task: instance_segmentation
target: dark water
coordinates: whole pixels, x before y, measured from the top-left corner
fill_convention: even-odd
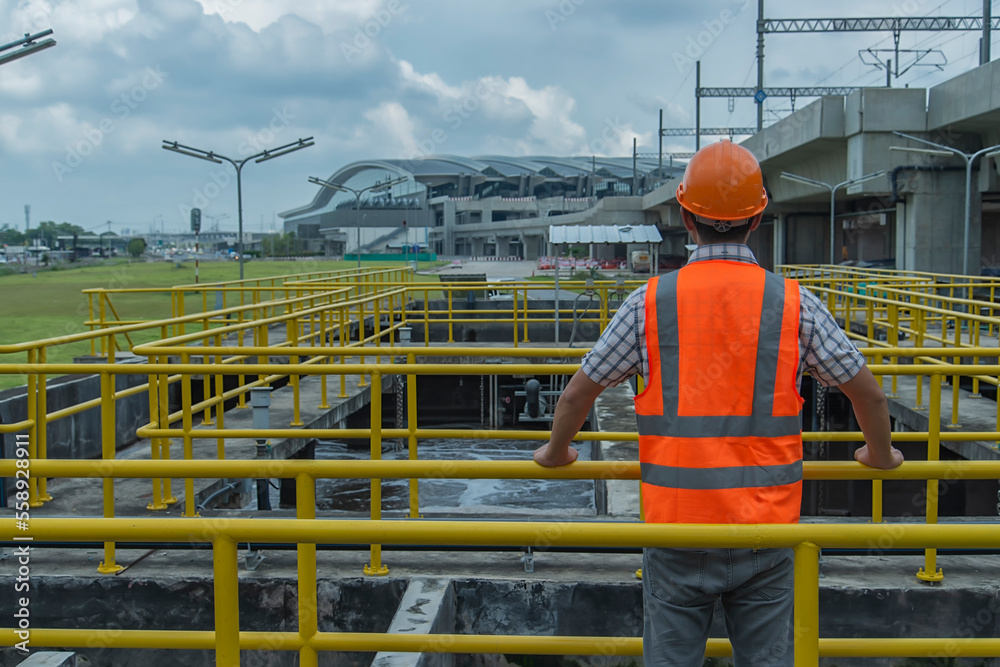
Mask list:
[[[593,480],[561,480],[421,479],[419,483],[420,512],[479,515],[539,512],[562,514],[593,514],[595,510]],[[423,460],[528,460],[542,441],[497,440],[479,441],[451,439],[422,440],[418,444],[419,458]],[[317,509],[356,512],[370,512],[370,480],[340,479],[317,480]],[[382,509],[388,511],[409,509],[409,480],[382,480]],[[368,451],[350,450],[340,442],[319,442],[316,447],[316,460],[368,460]],[[388,449],[381,454],[384,460],[403,460],[408,458],[408,452]],[[591,455],[590,443],[579,443],[580,460],[589,460]]]

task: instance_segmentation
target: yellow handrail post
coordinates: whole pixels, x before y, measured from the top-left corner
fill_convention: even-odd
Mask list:
[[[899,341],[899,307],[894,301],[889,308],[889,333],[888,338],[890,346],[894,348],[898,347]],[[892,374],[891,381],[891,392],[888,397],[894,398],[898,397],[898,376]],[[898,364],[898,356],[893,356],[889,359],[891,364]]]
[[[518,348],[518,309],[517,290],[515,287],[512,291],[512,302],[513,324],[513,346]]]
[[[246,392],[242,390],[246,383],[246,376],[240,373],[237,377],[237,387],[241,390],[238,395],[237,408],[247,408],[246,397]],[[238,320],[237,324],[238,328],[237,334],[238,336],[237,345],[242,348],[244,341],[244,337],[246,330],[243,326],[243,309],[238,310]],[[242,356],[239,360],[239,365],[243,365],[246,359]],[[241,307],[243,304],[243,290],[240,291]],[[255,336],[254,330],[251,328],[252,342]]]
[[[381,305],[382,299],[376,298],[373,302],[373,334],[376,347],[381,347]],[[377,363],[382,359],[378,356],[376,356],[376,361]]]
[[[290,426],[302,426],[300,406],[300,376],[294,373],[290,378],[293,390],[293,416]],[[300,333],[299,318],[295,317],[287,321],[288,341],[293,349],[299,347],[299,337]],[[291,355],[289,360],[291,364],[299,364],[299,355]]]
[[[215,627],[215,640],[216,644],[215,663],[216,667],[239,667],[240,661],[238,570],[237,543],[229,536],[219,536],[212,540],[213,552],[213,563]]]
[[[332,326],[328,328],[327,325],[328,310],[324,309],[319,314],[319,336],[318,347],[330,347],[328,337],[329,332],[332,331]],[[328,373],[322,373],[321,378],[320,405],[317,407],[322,410],[329,409],[328,398]],[[324,355],[321,363],[325,366],[329,366],[331,362],[330,355]]]
[[[161,428],[169,428],[169,378],[168,371],[169,356],[161,355],[157,360],[164,372],[158,376],[158,397],[160,404],[159,411]],[[163,502],[169,506],[178,502],[172,491],[172,478],[161,478]],[[160,439],[161,447],[161,459],[168,461],[171,457],[170,449],[172,442],[168,436]]]
[[[365,313],[364,300],[359,299],[358,304],[358,323],[359,359],[359,364],[364,364],[365,357],[362,353],[365,343]],[[359,375],[358,387],[362,387],[367,386],[364,372]]]
[[[931,376],[930,405],[928,431],[928,444],[927,461],[938,461],[940,456],[940,408],[942,375],[934,372]],[[943,571],[937,567],[936,562],[937,549],[933,548],[925,549],[925,566],[918,571],[917,578],[928,583],[936,583],[943,579]],[[926,524],[936,524],[938,519],[938,479],[929,479],[926,483]]]
[[[28,399],[26,403],[27,419],[30,423],[28,429],[29,441],[28,450],[30,459],[38,459],[38,437],[39,427],[37,415],[38,404],[36,400],[30,400],[37,394],[37,376],[33,373],[27,373],[27,393]],[[38,495],[38,483],[36,477],[30,476],[28,482],[29,497],[28,502],[30,507],[39,507],[43,504]],[[27,351],[28,364],[33,364],[37,362],[38,349],[34,348]]]
[[[193,460],[193,445],[192,432],[193,426],[192,409],[192,396],[191,375],[186,373],[181,377],[182,434],[184,460]],[[193,478],[189,477],[184,479],[185,497],[185,507],[183,516],[188,517],[200,516],[196,510]],[[182,353],[180,362],[185,365],[191,362],[189,353]]]
[[[950,423],[947,428],[956,429],[960,428],[960,424],[958,420],[959,413],[960,391],[960,382],[961,376],[957,375],[952,375],[952,413]],[[954,317],[954,329],[955,333],[954,340],[954,346],[956,350],[960,350],[961,344],[960,340],[961,336],[961,323],[957,315]],[[961,357],[957,356],[953,358],[953,363],[957,365],[961,364]],[[946,334],[941,337],[946,339]]]
[[[526,343],[530,342],[528,332],[528,291],[526,287],[525,291],[525,295],[523,301],[523,315],[524,329],[523,342]]]
[[[318,612],[316,544],[312,543],[305,544],[299,543],[297,547],[298,583],[298,627],[300,639],[306,644],[299,650],[300,667],[318,667],[318,653],[307,643],[318,633]],[[303,473],[296,476],[296,515],[298,519],[311,520],[316,518],[315,480],[308,474]]]
[[[157,429],[161,428],[161,419],[159,414],[158,383],[158,376],[149,375],[148,390],[150,426]],[[152,478],[152,499],[147,505],[147,510],[159,510],[166,509],[167,505],[163,502],[161,491],[161,478]],[[162,445],[162,437],[150,437],[151,460],[160,460],[160,449]]]
[[[38,443],[37,448],[37,458],[43,460],[47,459],[47,435],[48,423],[47,400],[47,374],[37,374],[36,392],[38,407],[36,413],[36,419],[38,427],[37,434]],[[47,493],[47,479],[40,476],[37,480],[38,486],[38,495],[37,500],[42,503],[52,500],[52,496]],[[38,363],[45,365],[47,352],[45,345],[38,348]]]
[[[917,332],[914,342],[914,347],[922,347],[923,336],[925,323],[924,311],[921,307],[916,312],[916,321],[915,328]],[[919,411],[923,411],[922,400],[924,375],[918,375],[914,377],[916,384],[915,405],[913,409]],[[921,365],[923,361],[918,357],[914,357],[912,363],[915,365]],[[919,306],[924,305],[920,302]]]
[[[339,339],[340,347],[343,348],[347,346],[347,336],[349,328],[349,314],[347,306],[343,306],[338,309],[339,315]],[[346,374],[340,372],[340,392],[339,397],[343,398],[347,397],[346,386]],[[341,366],[345,364],[345,355],[341,353],[339,355],[339,362]]]
[[[872,480],[872,523],[879,523],[883,522],[883,484],[881,479]]]
[[[796,667],[817,666],[819,658],[819,560],[820,550],[818,546],[809,542],[804,542],[794,546],[794,662]]]
[[[381,429],[382,379],[381,371],[373,370],[371,379],[370,400],[371,423],[370,428],[370,450],[371,460],[381,460],[382,435]],[[371,563],[363,568],[364,574],[371,576],[385,576],[389,570],[381,561],[381,545],[371,544]],[[371,502],[370,513],[372,521],[381,519],[381,479],[372,478],[371,483]]]
[[[224,423],[225,417],[225,406],[223,396],[225,391],[224,384],[224,376],[220,373],[214,373],[215,385],[215,394],[219,401],[216,411],[217,419],[217,427],[221,432],[225,427]],[[217,440],[217,455],[219,460],[225,460],[225,438],[220,436]],[[221,347],[222,343],[221,334],[215,335],[215,347]],[[220,366],[223,362],[223,358],[221,354],[215,354],[215,363]]]
[[[453,297],[453,290],[450,286],[446,287],[447,293],[448,321],[448,342],[451,343],[455,342],[453,335],[453,320],[454,316],[453,311],[453,305],[452,301]]]
[[[95,327],[93,323],[95,317],[93,297],[95,295],[91,292],[87,292],[88,306],[88,320],[92,323],[89,325],[89,329],[92,333]],[[90,352],[91,356],[96,356],[96,338],[90,338]]]
[[[418,444],[416,435],[417,423],[417,374],[407,374],[407,421],[409,434],[408,445],[408,455],[410,460],[418,460]],[[409,484],[410,518],[419,518],[419,480],[411,477]],[[415,353],[407,353],[407,364],[412,367],[415,363]]]
[[[969,319],[970,339],[970,343],[973,347],[978,348],[980,341],[980,321]],[[972,392],[969,398],[981,398],[980,387],[980,381],[978,376],[973,376],[972,381]],[[972,358],[972,365],[979,365],[979,357],[977,356]],[[973,333],[973,325],[975,329]]]
[[[211,397],[212,391],[211,379],[209,374],[203,372],[202,382],[203,392],[203,396],[206,400]],[[212,417],[212,406],[206,403],[202,424],[204,426],[209,426],[214,425]],[[203,322],[203,332],[207,333],[210,329],[209,317],[206,317]],[[211,341],[211,337],[206,335],[202,340],[203,346],[208,347]],[[202,361],[205,365],[209,363],[207,354],[202,354]],[[207,312],[207,303],[205,309]],[[203,291],[203,295],[207,293]]]
[[[99,311],[99,328],[103,330],[105,326],[105,295],[102,291],[99,295],[98,303]],[[101,336],[101,354],[104,355],[108,353],[105,349],[106,341],[105,337]]]
[[[108,461],[115,459],[116,445],[115,388],[115,377],[109,373],[100,373],[101,397],[102,451],[102,459]],[[112,574],[124,568],[115,563],[115,542],[104,542],[105,557],[98,567],[98,572],[104,574]],[[106,476],[103,480],[103,518],[114,518],[114,479]]]
[[[423,292],[424,329],[424,341],[425,347],[429,347],[429,334],[430,320],[429,313],[430,315],[429,306],[429,290],[424,289]]]
[[[871,299],[867,299],[867,341],[869,345],[875,341],[875,302]]]

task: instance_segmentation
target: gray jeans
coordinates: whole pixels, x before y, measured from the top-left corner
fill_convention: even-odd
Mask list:
[[[733,646],[733,656],[736,667],[793,666],[793,553],[791,549],[660,549],[646,548],[643,560],[644,621],[643,646],[645,665],[699,667],[703,664],[706,643],[711,628],[716,600],[721,598],[728,635]]]

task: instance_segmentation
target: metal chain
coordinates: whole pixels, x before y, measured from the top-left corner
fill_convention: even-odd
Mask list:
[[[997,513],[999,517],[1000,515],[1000,490],[998,490],[997,495],[998,500],[997,507]],[[1000,484],[1000,480],[998,480],[998,484]]]
[[[816,401],[817,403],[816,407],[819,420],[819,424],[820,430],[825,432],[829,430],[827,403],[829,392],[826,387],[817,383]],[[817,512],[818,514],[825,505],[825,487],[822,481],[816,481],[817,487]],[[826,460],[826,441],[820,441],[819,445],[817,458],[820,460]]]
[[[480,377],[480,422],[482,427],[485,428],[486,427],[485,418],[485,382],[484,377],[482,374]]]
[[[404,420],[405,408],[405,379],[403,375],[397,375],[394,377],[396,404],[396,408],[395,425],[397,429],[401,429],[405,428]],[[396,451],[401,451],[405,448],[407,438],[397,438]]]

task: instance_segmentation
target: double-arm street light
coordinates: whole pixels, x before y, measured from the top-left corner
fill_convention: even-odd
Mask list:
[[[207,151],[173,142],[163,140],[162,148],[171,151],[208,161],[216,163],[228,162],[235,167],[237,178],[238,206],[238,257],[240,280],[244,278],[243,222],[242,205],[241,172],[244,165],[251,160],[259,163],[314,145],[313,137],[307,137],[273,149],[268,149],[242,159],[236,160],[211,151]]]
[[[930,149],[896,146],[891,146],[890,150],[913,152],[933,155],[946,156],[956,155],[963,158],[965,162],[965,198],[963,256],[963,274],[968,274],[970,223],[971,213],[971,175],[973,162],[980,156],[993,157],[1000,155],[1000,145],[990,146],[974,153],[967,153],[955,148],[937,143],[900,132],[894,131],[897,136],[935,147],[935,149]]]
[[[838,189],[869,181],[884,175],[885,171],[877,171],[835,184],[831,184],[787,172],[782,172],[781,178],[795,182],[829,190],[830,194],[830,264],[835,265],[835,194]]]
[[[360,259],[361,250],[360,233],[361,224],[360,215],[360,205],[361,195],[366,192],[380,192],[407,181],[408,177],[400,177],[384,183],[379,183],[360,189],[355,189],[342,184],[325,181],[315,177],[309,177],[309,182],[326,188],[341,192],[348,192],[354,194],[355,198],[357,238],[357,247],[356,252],[358,270],[361,266]]]
[[[49,29],[32,35],[26,33],[24,37],[4,45],[0,46],[0,65],[16,60],[31,54],[54,46],[57,44],[55,40],[51,38],[34,41],[47,36],[53,33],[53,29]],[[6,52],[17,46],[23,47],[15,51]]]

